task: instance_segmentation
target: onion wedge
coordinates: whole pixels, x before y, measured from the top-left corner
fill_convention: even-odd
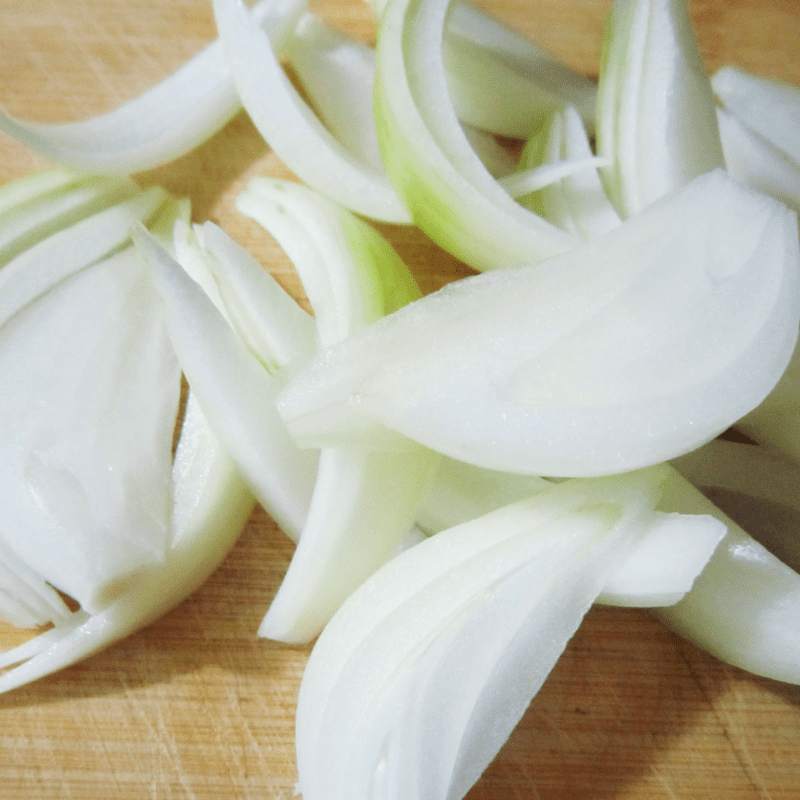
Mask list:
[[[325,351],[294,377],[277,401],[292,434],[308,445],[325,445],[355,436],[368,446],[386,425],[448,456],[492,469],[538,475],[586,476],[630,470],[680,455],[708,441],[761,402],[777,382],[789,361],[798,333],[800,259],[795,216],[780,203],[742,186],[719,170],[660,201],[605,236],[546,263],[469,277],[407,306],[371,326],[367,331]]]
[[[692,588],[681,601],[667,608],[654,609],[654,613],[670,627],[721,660],[755,674],[800,685],[800,634],[797,629],[800,616],[800,575],[777,558],[698,491],[693,493],[685,480],[675,471],[665,486],[661,508],[688,514],[710,514],[726,524],[728,531]]]
[[[104,610],[93,615],[81,609],[52,629],[15,648],[0,655],[0,668],[18,664],[0,676],[0,692],[6,692],[85,659],[156,620],[198,588],[220,564],[240,534],[256,503],[232,460],[211,430],[190,393],[173,469],[174,503],[172,510],[171,543],[163,563],[142,576]]]
[[[715,112],[714,96],[700,56],[688,11],[688,0],[622,0],[614,5],[607,31],[600,73],[597,112],[597,151],[611,162],[601,172],[610,198],[623,218],[629,216],[701,174],[725,166]]]
[[[681,599],[691,587],[725,533],[725,525],[710,516],[656,512],[639,539],[606,580],[602,591],[595,603],[631,607],[650,607],[670,605]],[[553,488],[553,482],[540,477],[493,471],[442,457],[431,486],[417,515],[417,528],[430,536]]]
[[[306,642],[316,637],[344,600],[395,552],[408,533],[439,455],[401,436],[386,430],[384,446],[376,450],[347,445],[323,449],[309,513],[289,569],[258,631],[261,636],[292,642]],[[320,347],[343,341],[391,311],[419,297],[419,289],[404,264],[388,244],[373,228],[341,207],[298,184],[256,178],[237,200],[239,210],[258,221],[294,256],[294,262],[316,315]]]
[[[390,0],[380,19],[377,46],[375,105],[379,140],[388,176],[412,214],[413,222],[445,249],[478,270],[529,263],[573,248],[579,240],[518,205],[490,174],[466,138],[449,96],[441,48],[449,0]]]
[[[167,532],[171,499],[170,472],[172,435],[179,394],[179,370],[166,334],[158,298],[149,287],[149,277],[138,254],[130,247],[64,281],[19,312],[0,331],[0,368],[6,387],[0,402],[4,424],[0,463],[0,496],[4,510],[0,534],[8,548],[40,575],[92,613],[108,606],[143,571],[162,561],[168,544]]]
[[[259,502],[289,536],[296,539],[304,524],[316,474],[317,453],[299,450],[289,435],[274,406],[274,398],[282,385],[281,374],[270,374],[261,359],[249,351],[203,290],[165,250],[140,228],[134,231],[134,240],[153,268],[157,288],[165,304],[167,325],[179,362],[189,384],[212,427],[234,459]],[[259,289],[269,305],[271,293],[280,288],[265,275]],[[244,264],[248,268],[262,269],[257,265]]]
[[[47,124],[21,121],[0,112],[0,130],[32,149],[60,163],[81,171],[112,175],[126,175],[158,167],[182,156],[208,139],[225,125],[242,107],[229,70],[222,42],[215,41],[164,80],[137,97],[109,112],[80,121],[60,124]],[[274,36],[278,42],[289,33],[303,5],[303,0],[286,0],[290,5],[288,16],[282,5],[276,15],[273,0],[261,0],[251,12],[261,25],[280,32]]]
[[[591,481],[568,481],[520,502],[434,536],[393,559],[350,597],[321,635],[307,664],[298,700],[296,738],[300,790],[306,800],[343,800],[419,798],[460,799],[495,755],[555,663],[616,562],[636,538],[657,501],[665,469],[658,467],[639,473]]]
[[[366,216],[390,222],[405,223],[409,221],[408,212],[382,171],[365,164],[361,158],[350,153],[328,130],[301,97],[285,73],[268,38],[254,21],[242,0],[214,0],[214,12],[220,36],[225,45],[231,69],[242,103],[263,137],[285,164],[308,185],[345,206]]]

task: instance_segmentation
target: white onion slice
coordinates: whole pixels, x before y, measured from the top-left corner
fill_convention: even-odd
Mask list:
[[[578,242],[573,236],[548,223],[517,204],[487,170],[465,136],[449,96],[441,46],[449,0],[391,0],[381,17],[376,50],[376,116],[379,138],[387,173],[412,214],[413,221],[442,247],[479,270],[532,262],[572,248]]]
[[[778,199],[800,213],[800,162],[794,161],[784,150],[780,149],[749,127],[738,117],[724,108],[718,108],[717,113],[720,133],[726,165],[728,172],[754,188]]]
[[[13,189],[0,198],[0,206],[5,206],[0,212],[0,266],[4,264],[45,238],[76,223],[82,219],[107,207],[139,193],[139,188],[131,179],[118,179],[81,175],[65,170],[54,170],[18,180]]]
[[[608,577],[596,602],[602,604],[632,607],[649,607],[671,605],[684,596],[702,570],[725,532],[725,525],[709,516],[656,513],[633,548]],[[417,515],[417,527],[429,536],[552,488],[553,482],[544,478],[488,470],[444,457],[440,462],[431,487]]]
[[[225,125],[242,107],[231,76],[222,43],[216,40],[164,80],[137,97],[109,112],[81,121],[59,124],[25,122],[0,113],[0,129],[32,149],[58,162],[86,172],[125,175],[153,168],[178,158],[204,142]],[[292,7],[287,18],[283,7],[276,15],[273,0],[261,0],[253,10],[260,23],[268,27],[275,25],[281,29],[280,36],[286,36],[304,4],[304,0],[286,0]]]
[[[451,7],[443,39],[443,56],[451,98],[460,119],[478,128],[500,135],[526,139],[540,126],[547,115],[555,110],[570,106],[577,108],[587,128],[593,133],[596,98],[596,86],[593,81],[577,73],[539,47],[467,2],[456,0]]]
[[[288,79],[266,35],[254,22],[242,0],[214,0],[214,11],[220,36],[225,44],[231,70],[243,105],[266,141],[286,165],[307,184],[351,209],[366,216],[391,222],[404,223],[409,221],[408,212],[381,170],[366,166],[359,157],[353,155],[325,128]]]
[[[0,654],[0,667],[19,665],[0,676],[0,692],[6,692],[55,672],[94,654],[156,620],[198,588],[220,564],[241,533],[255,503],[234,463],[211,430],[190,393],[173,469],[174,500],[171,525],[171,544],[163,564],[144,575],[106,609],[92,616],[81,609],[54,628],[15,648]]]
[[[702,62],[685,0],[620,0],[614,6],[607,31],[599,83],[597,113],[597,152],[609,158],[610,164],[602,173],[609,196],[623,217],[629,216],[699,175],[724,165],[715,112],[714,96]]]
[[[800,164],[800,87],[785,82],[753,75],[735,67],[727,66],[717,71],[711,79],[712,88],[721,106],[743,124],[788,157],[795,164]]]
[[[384,424],[449,456],[492,469],[542,475],[592,475],[624,471],[674,457],[708,441],[762,401],[786,369],[798,332],[800,264],[796,219],[783,205],[741,186],[722,171],[699,178],[604,236],[577,250],[541,264],[487,273],[458,281],[374,324],[368,331],[322,353],[294,378],[278,399],[280,411],[294,435],[307,444],[324,445],[356,435],[367,445]]]
[[[300,20],[286,47],[286,59],[297,74],[305,92],[323,122],[339,142],[352,154],[377,171],[384,172],[375,125],[372,91],[374,82],[375,56],[374,49],[326,24],[320,17],[307,13]]]
[[[0,367],[6,388],[0,400],[4,426],[0,451],[0,496],[4,512],[0,533],[7,547],[47,581],[76,599],[86,611],[99,611],[115,600],[143,571],[164,560],[171,496],[170,471],[172,436],[179,395],[179,370],[166,334],[159,300],[149,285],[149,275],[138,253],[131,247],[63,281],[17,314],[0,331]]]
[[[317,334],[315,321],[248,252],[229,237],[221,228],[210,222],[192,227],[176,226],[176,259],[192,278],[197,281],[245,345],[270,374],[274,374],[290,364],[308,359],[317,349]]]
[[[20,310],[63,280],[121,248],[129,239],[129,227],[140,220],[150,224],[160,211],[170,205],[166,192],[158,187],[152,187],[126,200],[96,213],[50,236],[16,256],[0,272],[0,328]]]
[[[800,684],[800,575],[785,565],[698,491],[692,492],[689,484],[675,472],[666,486],[660,508],[686,514],[710,514],[726,524],[729,530],[692,588],[680,602],[667,608],[655,609],[654,613],[676,631],[721,660],[758,675],[785,682]]]
[[[717,439],[689,454],[673,461],[672,465],[754,538],[795,571],[800,571],[800,537],[796,531],[800,519],[800,499],[796,490],[800,482],[800,465],[763,446]]]
[[[134,230],[134,240],[154,268],[156,285],[165,305],[169,333],[183,371],[214,431],[222,439],[258,500],[288,535],[296,539],[305,521],[317,467],[317,453],[299,450],[289,435],[274,406],[274,398],[282,385],[280,377],[267,372],[260,360],[243,346],[240,340],[199,285],[189,277],[176,261],[143,230]]]
[[[298,701],[296,738],[300,790],[306,800],[360,800],[364,798],[461,798],[497,752],[553,666],[616,561],[634,541],[655,505],[664,470],[659,467],[642,473],[592,481],[571,481],[433,537],[395,558],[351,596],[321,635],[307,664]]]
[[[344,600],[396,551],[406,537],[438,456],[413,442],[387,430],[384,438],[392,444],[373,451],[349,444],[323,449],[308,517],[285,578],[259,629],[259,635],[290,642],[306,642],[316,637]],[[294,262],[316,317],[320,346],[325,347],[347,339],[392,310],[420,296],[419,290],[408,270],[391,247],[372,227],[331,201],[296,183],[255,178],[237,200],[239,210],[258,221],[281,243]]]

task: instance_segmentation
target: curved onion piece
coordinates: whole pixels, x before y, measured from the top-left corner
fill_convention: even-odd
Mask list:
[[[38,174],[15,182],[15,186],[0,198],[0,267],[47,237],[74,224],[96,212],[139,193],[139,187],[131,179],[118,179],[84,175],[61,169]]]
[[[709,516],[656,513],[635,545],[609,576],[596,603],[630,607],[653,607],[673,604],[683,597],[698,576],[725,532],[725,525]],[[544,478],[484,469],[443,457],[440,462],[431,486],[417,515],[417,527],[429,536],[552,488],[553,482]]]
[[[322,353],[292,380],[277,401],[292,434],[307,444],[324,445],[354,435],[368,444],[384,424],[449,456],[492,469],[542,475],[598,475],[633,469],[679,455],[710,440],[767,396],[788,363],[798,332],[800,273],[796,219],[784,206],[717,171],[701,178],[582,248],[541,264],[487,273],[458,281],[374,324],[368,331]]]
[[[471,146],[459,122],[449,97],[441,46],[449,0],[391,0],[381,16],[377,44],[375,103],[379,139],[387,174],[410,211],[414,222],[442,247],[478,270],[533,262],[570,249],[578,243],[573,236],[548,223],[517,204],[487,170]]]
[[[726,165],[728,172],[754,188],[780,200],[800,213],[800,161],[795,161],[784,151],[778,148],[745,124],[732,113],[723,108],[718,108],[717,113],[720,133]]]
[[[419,798],[460,799],[494,756],[545,679],[615,563],[637,537],[657,502],[665,468],[657,467],[643,472],[592,481],[569,481],[473,521],[442,532],[393,559],[350,597],[320,636],[307,665],[298,699],[296,739],[300,790],[306,800],[349,800]]]
[[[317,333],[315,321],[248,252],[234,241],[217,225],[208,222],[193,227],[175,226],[176,259],[192,278],[199,283],[242,341],[269,373],[273,374],[290,364],[308,359],[317,349]]]
[[[134,240],[154,269],[157,288],[165,304],[168,329],[178,360],[190,386],[214,430],[232,456],[260,503],[290,537],[296,539],[305,521],[317,467],[317,454],[311,451],[301,451],[292,440],[273,405],[274,398],[282,385],[280,374],[271,376],[260,360],[247,349],[199,285],[181,268],[179,264],[142,229],[134,230]]]
[[[14,258],[0,270],[0,327],[4,325],[20,310],[67,278],[121,248],[130,239],[130,226],[139,221],[151,224],[163,210],[170,217],[172,204],[164,190],[159,187],[152,187],[125,200],[95,213],[37,243]]]
[[[230,73],[222,43],[216,40],[171,75],[142,94],[110,112],[84,120],[61,124],[45,124],[21,121],[0,113],[0,129],[32,149],[56,161],[87,172],[123,175],[154,168],[180,157],[205,141],[224,126],[242,107]],[[252,11],[261,24],[273,26],[272,12],[273,0],[262,0]],[[296,19],[302,0],[298,1],[292,15]]]
[[[711,79],[712,89],[721,106],[744,125],[785,155],[793,164],[800,165],[800,87],[772,79],[752,75],[738,68],[729,66],[718,70]]]
[[[473,127],[496,135],[527,139],[551,110],[569,105],[578,108],[587,128],[593,132],[596,97],[596,86],[594,82],[574,71],[535,44],[465,0],[454,0],[448,15],[442,45],[448,85],[452,101],[460,120]],[[379,19],[388,0],[370,0]],[[498,86],[504,87],[502,92],[497,91]]]
[[[0,655],[0,667],[19,665],[0,676],[0,692],[8,691],[83,660],[156,620],[198,588],[220,564],[241,533],[255,503],[233,462],[212,431],[190,393],[173,469],[174,501],[172,512],[172,541],[163,563],[142,576],[106,609],[93,615],[81,610],[74,613],[64,622],[24,644]]]
[[[352,155],[323,125],[292,85],[277,58],[268,38],[252,19],[243,0],[214,0],[214,11],[220,36],[225,43],[231,70],[243,105],[263,137],[285,164],[308,185],[345,206],[366,216],[390,222],[405,223],[409,221],[408,212],[381,170],[365,165],[360,157]]]
[[[166,333],[160,302],[150,286],[149,275],[138,253],[131,246],[62,282],[20,312],[0,330],[0,365],[5,385],[0,404],[4,425],[0,450],[0,497],[4,511],[0,533],[9,549],[54,586],[73,597],[89,612],[107,607],[141,572],[164,559],[171,497],[170,471],[172,436],[178,404],[180,371]]]
[[[375,72],[375,52],[373,48],[330,27],[313,14],[305,14],[287,45],[287,58],[315,109],[326,126],[343,145],[366,164],[385,172],[379,146],[374,111],[373,92]],[[461,121],[466,136],[492,175],[506,175],[515,169],[516,160],[511,153],[486,131],[467,124]],[[499,94],[494,90],[490,95],[496,98]]]
[[[660,508],[686,514],[709,514],[726,523],[728,531],[690,591],[675,605],[653,611],[671,628],[721,660],[755,674],[800,685],[800,576],[772,554],[698,491],[692,493],[687,481],[675,471],[666,484]]]
[[[520,197],[519,202],[545,219],[586,240],[602,235],[617,227],[621,220],[606,194],[597,169],[590,167],[575,172],[545,186],[534,193]],[[562,111],[554,112],[542,130],[527,143],[519,162],[519,169],[533,168],[545,165],[587,163],[594,153],[576,108],[568,107]],[[598,166],[608,163],[604,158]]]
[[[320,118],[335,137],[349,152],[380,172],[384,170],[377,138],[374,115],[373,94],[375,55],[373,48],[331,27],[314,14],[306,13],[300,20],[286,47],[286,57]]]
[[[719,520],[707,514],[656,513],[644,534],[605,582],[602,592],[595,601],[599,604],[629,607],[649,608],[670,606],[682,599],[691,589],[726,533],[726,526]]]
[[[375,450],[345,445],[322,450],[315,488],[305,526],[285,578],[260,627],[259,635],[284,641],[305,642],[317,636],[344,599],[389,558],[407,535],[438,456],[429,450],[387,430],[392,445]],[[255,178],[237,201],[237,208],[267,228],[293,258],[317,321],[320,345],[327,346],[346,339],[385,314],[419,297],[419,289],[408,270],[388,243],[370,226],[333,202],[296,183]]]
[[[672,462],[675,468],[754,538],[795,571],[800,571],[800,538],[797,533],[800,516],[800,499],[796,490],[800,482],[800,467],[794,462],[762,446],[718,439]]]
[[[547,115],[555,110],[570,106],[577,108],[588,130],[593,134],[596,97],[596,86],[593,81],[575,72],[541,48],[463,0],[456,0],[452,5],[447,21],[442,46],[449,91],[459,119],[480,129],[499,135],[526,139],[540,126]]]
[[[715,112],[714,96],[700,56],[689,16],[687,0],[622,0],[614,5],[607,33],[600,74],[597,111],[597,152],[609,158],[610,165],[601,171],[609,196],[623,217],[630,216],[664,195],[684,185],[694,177],[724,165]]]

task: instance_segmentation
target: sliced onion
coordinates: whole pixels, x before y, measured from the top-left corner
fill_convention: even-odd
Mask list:
[[[134,232],[134,239],[154,268],[156,285],[165,303],[169,333],[183,371],[214,431],[222,439],[258,500],[288,535],[297,538],[305,520],[316,474],[317,456],[313,451],[299,451],[273,406],[275,396],[282,385],[279,377],[270,375],[257,357],[247,350],[202,289],[165,250],[140,229]]]
[[[305,642],[315,638],[346,598],[396,551],[406,537],[438,456],[421,446],[387,430],[385,446],[375,451],[347,444],[323,449],[308,517],[287,574],[260,627],[260,635],[284,641]],[[298,184],[255,178],[237,201],[237,207],[269,230],[292,257],[316,317],[320,346],[325,347],[347,339],[391,311],[420,296],[418,287],[408,270],[389,244],[370,226],[341,207]]]
[[[164,328],[160,304],[139,255],[131,247],[67,279],[22,310],[0,329],[0,364],[6,387],[0,403],[5,424],[0,462],[0,495],[4,511],[0,533],[7,547],[47,581],[76,599],[86,611],[98,611],[112,603],[143,571],[163,561],[168,543],[168,524],[171,495],[170,471],[172,436],[179,395],[179,370]]]
[[[381,16],[377,45],[376,84],[376,115],[379,139],[388,175],[411,212],[414,222],[442,247],[479,270],[533,262],[572,248],[578,240],[518,205],[487,170],[465,136],[448,93],[446,73],[442,58],[442,40],[449,0],[391,0]]]
[[[391,222],[404,223],[409,221],[408,212],[381,170],[365,165],[359,157],[353,155],[325,128],[288,79],[266,34],[255,24],[242,0],[214,0],[214,11],[220,36],[225,43],[230,66],[242,103],[264,138],[286,165],[307,184],[351,209],[366,216]]]
[[[21,121],[0,113],[0,129],[32,149],[58,162],[86,172],[125,175],[157,167],[185,154],[208,139],[225,125],[242,107],[231,75],[222,43],[216,40],[171,75],[142,94],[112,111],[82,121],[59,124],[45,124]],[[282,8],[276,15],[273,0],[262,0],[253,10],[254,15],[264,26],[280,28],[284,37],[291,27]],[[293,8],[287,13],[293,22],[299,14],[304,0],[286,0]]]
[[[662,467],[644,473],[598,481],[574,481],[556,486],[533,497],[432,537],[394,559],[351,596],[321,635],[306,667],[298,701],[296,739],[300,790],[306,800],[380,797],[390,800],[413,797],[461,799],[498,751],[549,672],[613,566],[636,537],[657,501]]]
[[[800,618],[800,576],[773,555],[699,492],[692,493],[684,479],[675,473],[667,484],[661,506],[666,510],[689,514],[709,514],[726,523],[728,531],[693,587],[680,602],[667,608],[657,609],[653,612],[676,631],[721,660],[757,675],[792,683],[800,683],[800,632],[796,621]]]
[[[636,468],[687,452],[714,437],[763,400],[788,364],[798,332],[799,253],[795,217],[782,204],[742,187],[721,171],[696,181],[584,247],[542,264],[474,276],[452,284],[376,323],[365,333],[326,350],[292,381],[277,402],[293,434],[307,444],[323,445],[355,435],[368,445],[384,424],[451,457],[493,469],[539,475],[594,475]]]
[[[222,561],[241,533],[255,503],[234,463],[211,430],[190,393],[173,469],[174,501],[172,512],[170,548],[162,564],[144,575],[106,609],[94,615],[80,609],[52,629],[0,655],[0,667],[19,665],[0,676],[0,692],[9,691],[87,658],[156,620],[202,585]]]
[[[688,4],[682,0],[622,0],[614,5],[609,24],[601,66],[597,112],[597,153],[609,157],[610,165],[601,171],[609,196],[623,217],[630,216],[666,194],[684,185],[696,176],[724,166],[724,162],[715,113],[714,96],[700,56],[688,11]]]

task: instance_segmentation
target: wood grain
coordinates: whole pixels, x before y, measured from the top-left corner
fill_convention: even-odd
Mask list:
[[[282,646],[255,638],[255,631],[291,557],[291,545],[259,510],[221,569],[192,597],[149,628],[85,662],[0,699],[0,796],[8,800],[248,798],[287,800],[294,793],[293,712],[307,648]],[[592,611],[502,752],[470,794],[470,800],[565,800],[573,798],[783,800],[800,797],[800,689],[747,675],[714,659],[668,631],[645,612],[600,608]],[[75,120],[113,107],[171,72],[216,35],[206,0],[0,0],[0,100],[14,116],[49,121]],[[196,219],[214,219],[245,245],[297,295],[301,291],[286,259],[267,235],[237,215],[231,202],[252,175],[289,176],[242,113],[217,136],[183,159],[140,177],[192,198]],[[692,8],[708,69],[731,63],[800,83],[800,5],[794,0],[694,0]],[[597,74],[602,26],[609,0],[494,0],[488,6],[589,76]],[[381,225],[428,291],[467,271],[413,230]],[[318,0],[313,8],[365,41],[374,40],[375,30],[367,5],[358,0]],[[0,138],[0,182],[49,164],[9,139]],[[0,644],[5,648],[31,635],[2,626]]]

